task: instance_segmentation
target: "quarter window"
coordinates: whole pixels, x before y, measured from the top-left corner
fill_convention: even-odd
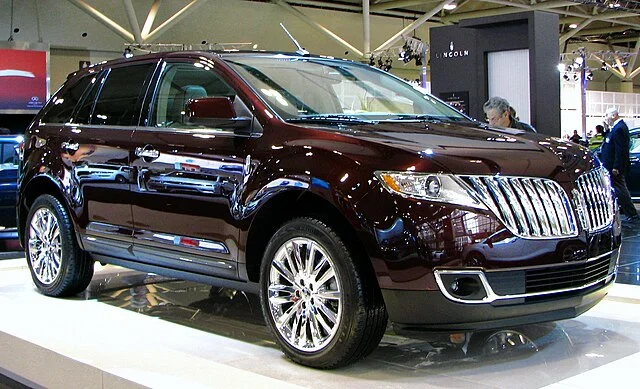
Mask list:
[[[49,108],[44,115],[41,121],[45,123],[66,123],[70,118],[74,109],[84,93],[93,78],[91,75],[87,75],[59,95],[54,97],[49,104]]]
[[[162,75],[152,111],[152,126],[161,127],[181,127],[186,125],[184,118],[186,106],[189,100],[209,96],[224,96],[234,98],[236,93],[213,71],[199,67],[197,63],[168,63],[165,68]]]
[[[91,124],[114,125],[128,126],[137,125],[140,117],[140,105],[141,101],[144,96],[146,81],[155,67],[155,63],[147,63],[143,64],[116,68],[111,69],[106,79],[98,97],[91,120]]]

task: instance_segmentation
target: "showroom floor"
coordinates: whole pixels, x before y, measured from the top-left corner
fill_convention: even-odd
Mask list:
[[[87,292],[77,298],[55,299],[41,296],[33,286],[23,257],[0,260],[0,374],[7,376],[0,383],[0,388],[17,386],[8,377],[33,387],[62,388],[75,387],[92,388],[174,387],[193,388],[220,387],[285,388],[289,387],[394,388],[582,388],[629,387],[640,363],[640,226],[625,229],[618,278],[606,299],[579,318],[546,324],[525,326],[502,331],[466,334],[464,344],[456,345],[443,336],[418,339],[399,336],[390,328],[377,349],[366,359],[348,368],[332,371],[317,371],[299,366],[287,361],[276,347],[263,322],[257,296],[190,282],[169,279],[110,266],[96,265],[96,274]]]

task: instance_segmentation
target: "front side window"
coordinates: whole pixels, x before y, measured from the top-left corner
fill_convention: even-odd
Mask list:
[[[145,92],[146,82],[155,66],[155,63],[147,63],[143,64],[116,68],[110,70],[105,80],[92,113],[91,124],[112,125],[130,126],[137,125],[140,117],[140,105]]]
[[[328,116],[358,118],[368,120],[386,120],[413,119],[421,117],[453,121],[465,121],[469,119],[447,105],[416,90],[408,84],[386,73],[365,65],[350,62],[319,58],[295,58],[280,56],[248,57],[237,56],[227,60],[271,107],[285,120],[290,120]]]
[[[189,100],[210,96],[224,96],[234,98],[235,94],[234,90],[215,73],[211,70],[203,68],[200,63],[167,63],[161,76],[158,90],[152,110],[152,126],[161,127],[182,127],[188,125],[184,119],[185,109]]]

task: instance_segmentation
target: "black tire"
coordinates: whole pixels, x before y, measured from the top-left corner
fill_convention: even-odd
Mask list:
[[[35,200],[27,217],[25,228],[25,254],[32,278],[38,289],[47,296],[61,297],[74,295],[85,290],[93,276],[93,262],[90,258],[78,245],[70,215],[58,199],[50,195],[42,195]]]
[[[295,362],[306,366],[323,369],[337,368],[353,363],[369,354],[376,348],[385,332],[388,317],[379,288],[372,272],[347,247],[336,231],[322,222],[311,218],[298,218],[284,224],[273,236],[265,251],[261,267],[261,301],[266,323],[274,335],[278,344],[286,356]],[[287,254],[295,251],[299,253],[300,262],[287,262]],[[281,319],[282,326],[275,325],[277,318]],[[304,271],[312,267],[315,274]]]

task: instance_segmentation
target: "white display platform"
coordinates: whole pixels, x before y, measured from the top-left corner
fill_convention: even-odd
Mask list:
[[[0,261],[0,373],[32,387],[61,388],[275,388],[283,389],[297,387],[320,388],[515,388],[523,389],[545,387],[559,389],[580,388],[629,387],[640,364],[640,286],[615,285],[607,299],[578,319],[559,322],[556,333],[562,335],[552,344],[533,353],[497,359],[465,358],[430,363],[408,339],[386,336],[381,345],[370,357],[348,368],[331,371],[319,371],[292,364],[276,349],[214,334],[123,309],[94,300],[48,298],[38,293],[32,283],[24,259]],[[97,266],[95,280],[115,268]]]

